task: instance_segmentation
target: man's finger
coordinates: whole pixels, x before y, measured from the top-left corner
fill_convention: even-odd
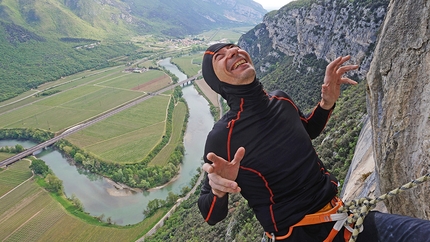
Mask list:
[[[326,68],[326,72],[330,72],[332,70],[336,70],[337,68],[340,64],[339,64],[342,59],[342,57],[339,57],[337,58],[331,62],[329,64]]]
[[[356,85],[357,83],[357,82],[351,79],[347,78],[341,78],[341,83],[344,84]]]
[[[221,162],[225,161],[224,159],[216,155],[215,153],[211,152],[207,154],[207,158],[208,160],[213,162],[215,164],[219,162]]]
[[[223,178],[220,176],[214,173],[210,173],[212,174],[208,174],[209,182],[210,186],[214,189],[216,189],[223,192],[236,193],[240,191],[240,189],[238,185],[235,181],[233,181]]]
[[[245,149],[244,147],[240,147],[236,152],[233,161],[232,159],[232,164],[236,164],[238,162],[240,163],[243,158],[245,154]]]
[[[213,167],[212,165],[208,163],[204,163],[202,167],[203,170],[208,173],[212,173],[214,168]]]
[[[351,71],[357,69],[358,69],[359,66],[357,65],[346,65],[348,66],[343,66],[338,69],[337,72],[340,75],[342,75],[349,71]]]

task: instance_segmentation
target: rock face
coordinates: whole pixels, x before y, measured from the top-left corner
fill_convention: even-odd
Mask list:
[[[310,54],[314,55],[319,59],[324,59],[329,62],[342,55],[351,55],[351,63],[360,64],[359,77],[364,78],[369,68],[378,32],[385,16],[388,0],[380,0],[367,4],[360,1],[336,0],[327,1],[319,0],[307,5],[299,2],[293,2],[285,6],[278,11],[267,14],[261,24],[239,40],[239,45],[251,53],[254,61],[261,72],[269,71],[270,67],[273,63],[273,56],[285,55],[294,57],[295,61],[299,61],[303,57]],[[266,47],[270,44],[271,48]]]
[[[368,109],[373,129],[373,147],[377,173],[379,174],[381,192],[385,193],[401,185],[430,172],[430,40],[430,0],[391,0],[385,21],[380,34],[367,78],[369,87],[368,92],[369,105]],[[430,185],[426,183],[391,199],[386,203],[389,212],[403,214],[426,219],[430,219]]]

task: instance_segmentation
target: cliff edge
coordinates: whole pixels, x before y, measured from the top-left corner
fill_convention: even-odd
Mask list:
[[[368,147],[368,151],[373,152],[373,157],[375,161],[375,172],[370,176],[375,176],[375,184],[379,182],[380,192],[385,193],[414,179],[422,176],[430,172],[430,77],[430,0],[392,0],[389,5],[386,17],[379,36],[367,77],[368,87],[367,93],[368,103],[368,111],[372,128],[372,147]],[[424,219],[430,219],[430,205],[427,201],[430,197],[430,185],[426,183],[386,201],[388,212],[407,215]],[[352,169],[349,173],[355,173]]]

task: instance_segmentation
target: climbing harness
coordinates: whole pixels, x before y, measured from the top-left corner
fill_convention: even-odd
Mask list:
[[[332,201],[319,211],[315,213],[311,214],[305,215],[303,219],[289,228],[289,232],[285,235],[281,236],[276,236],[272,233],[265,232],[263,239],[266,237],[272,241],[281,240],[288,238],[292,233],[294,228],[300,226],[312,225],[324,223],[329,222],[336,222],[327,238],[323,242],[328,242],[333,240],[334,238],[344,225],[348,217],[348,213],[340,213],[336,212],[343,206],[342,200],[335,196]]]
[[[362,198],[343,203],[340,198],[334,197],[335,205],[327,208],[331,203],[328,204],[322,209],[316,213],[307,215],[299,222],[289,228],[289,232],[285,235],[281,236],[276,236],[272,233],[264,232],[262,242],[267,242],[267,238],[271,241],[282,240],[288,238],[291,234],[294,227],[317,224],[336,221],[333,228],[324,242],[331,242],[342,228],[345,227],[345,232],[344,237],[345,241],[354,242],[357,240],[359,233],[363,231],[363,224],[365,216],[374,208],[378,202],[383,201],[390,197],[397,195],[404,191],[415,187],[422,183],[430,180],[430,173],[425,175],[404,185],[374,199],[368,198]]]

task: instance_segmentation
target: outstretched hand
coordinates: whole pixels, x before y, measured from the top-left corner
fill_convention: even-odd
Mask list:
[[[241,191],[240,187],[238,185],[235,181],[237,177],[240,166],[240,163],[243,158],[245,154],[245,149],[241,146],[236,152],[234,158],[231,162],[227,161],[221,157],[218,156],[212,152],[207,155],[207,159],[211,161],[213,164],[205,163],[202,168],[208,173],[209,183],[212,188],[213,194],[219,197],[223,197],[227,193],[237,193]]]
[[[327,66],[324,80],[324,84],[322,86],[322,90],[320,106],[324,109],[328,110],[332,108],[334,104],[340,96],[340,89],[342,84],[349,84],[354,85],[358,83],[343,76],[346,72],[357,69],[360,66],[356,65],[352,65],[340,66],[344,63],[350,59],[350,56],[338,57]]]

